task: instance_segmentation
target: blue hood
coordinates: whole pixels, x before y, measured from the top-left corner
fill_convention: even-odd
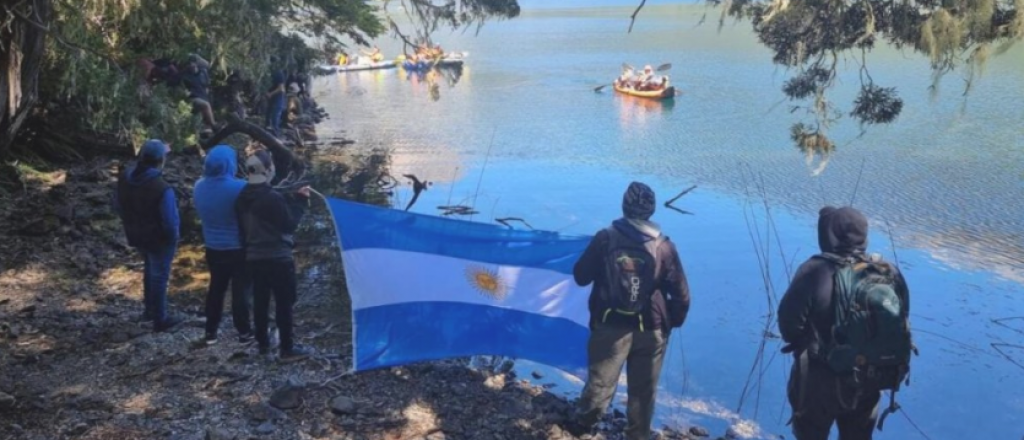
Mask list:
[[[235,205],[239,195],[247,182],[235,177],[237,154],[231,146],[219,145],[210,151],[206,158],[204,166],[204,177],[196,182],[194,190],[194,203],[201,221],[204,239],[207,248],[217,250],[233,250],[241,248]]]
[[[204,169],[203,173],[204,177],[214,178],[226,176],[233,176],[237,168],[237,154],[232,147],[224,145],[218,145],[210,151],[205,160]]]

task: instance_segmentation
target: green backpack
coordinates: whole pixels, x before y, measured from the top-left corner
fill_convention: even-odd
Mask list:
[[[909,374],[910,358],[915,349],[912,341],[909,323],[909,292],[897,285],[897,273],[893,266],[881,259],[877,254],[846,257],[827,253],[818,256],[836,265],[833,295],[834,325],[831,330],[831,342],[822,345],[819,355],[835,373],[849,374],[852,385],[880,390],[891,390],[891,404],[887,413],[896,411],[895,394]]]

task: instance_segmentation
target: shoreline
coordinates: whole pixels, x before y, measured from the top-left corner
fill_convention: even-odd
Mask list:
[[[175,259],[169,293],[171,310],[190,314],[190,321],[171,333],[156,333],[134,320],[141,311],[141,262],[125,244],[119,219],[110,211],[109,200],[120,158],[101,157],[29,178],[24,194],[16,194],[0,212],[0,219],[13,226],[0,230],[0,254],[6,263],[0,269],[0,411],[4,416],[0,437],[27,440],[61,438],[94,439],[305,439],[466,438],[547,439],[568,438],[557,425],[571,408],[568,401],[503,369],[473,368],[466,358],[432,362],[345,375],[351,364],[350,316],[333,231],[324,231],[325,207],[317,200],[297,235],[296,258],[300,279],[296,335],[318,352],[309,360],[287,365],[257,356],[254,347],[235,343],[227,322],[222,324],[225,337],[214,347],[197,347],[202,335],[202,304],[208,279],[198,227],[183,209],[182,241]],[[345,150],[348,140],[321,140],[294,151],[309,163],[317,189],[332,188],[326,194],[373,201],[357,183],[359,175],[373,175],[375,160]],[[168,180],[188,194],[203,166],[198,151],[173,154],[165,170]],[[606,426],[617,427],[625,420],[610,413]]]

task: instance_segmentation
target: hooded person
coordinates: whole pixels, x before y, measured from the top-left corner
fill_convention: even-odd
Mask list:
[[[160,140],[152,139],[145,142],[140,150],[136,161],[119,174],[114,200],[114,208],[122,221],[128,244],[138,250],[144,261],[144,306],[143,321],[153,321],[155,331],[160,332],[169,330],[182,322],[182,318],[167,313],[167,291],[172,262],[177,249],[180,224],[178,209],[174,191],[162,178],[162,172],[169,146]]]
[[[626,440],[647,440],[650,436],[656,391],[665,351],[671,330],[682,326],[688,313],[690,302],[689,286],[674,244],[662,233],[659,226],[649,220],[655,210],[655,196],[653,191],[644,183],[632,182],[624,193],[622,204],[623,217],[614,221],[610,227],[597,232],[575,265],[573,274],[576,283],[581,286],[594,284],[589,298],[590,326],[591,333],[588,345],[588,377],[574,415],[565,428],[576,437],[592,432],[609,405],[616,389],[622,368],[626,365],[628,394]]]
[[[261,150],[249,157],[245,164],[248,175],[248,183],[241,192],[235,206],[242,246],[245,250],[246,267],[253,286],[255,337],[258,343],[260,354],[268,354],[271,347],[268,332],[269,303],[272,294],[275,302],[275,320],[280,333],[279,355],[282,360],[289,361],[305,358],[309,355],[309,350],[294,343],[292,314],[296,296],[297,282],[292,252],[294,245],[293,235],[303,216],[310,191],[309,187],[304,187],[292,194],[283,194],[275,190],[270,183],[274,179],[275,171],[272,157],[267,151]]]
[[[244,343],[253,340],[253,335],[250,320],[250,284],[246,274],[245,255],[239,232],[238,221],[234,208],[240,194],[247,182],[234,176],[237,170],[236,152],[231,146],[218,145],[209,152],[205,160],[203,177],[196,182],[194,189],[194,202],[201,222],[205,248],[205,257],[210,273],[205,310],[206,318],[205,341],[209,346],[217,342],[219,325],[222,319],[225,296],[230,284],[232,296],[232,314],[234,326],[238,333],[239,341]]]
[[[782,351],[794,353],[795,361],[790,376],[787,393],[793,411],[792,426],[796,440],[827,440],[833,423],[837,425],[842,440],[871,440],[877,417],[880,390],[850,387],[819,355],[820,349],[832,342],[832,331],[836,317],[833,305],[836,264],[824,255],[865,259],[868,240],[868,220],[862,213],[851,207],[838,208],[827,206],[820,210],[817,230],[819,247],[823,255],[812,257],[799,267],[779,304],[778,321],[781,335],[787,345]],[[909,293],[903,276],[893,266],[896,292],[909,300]]]

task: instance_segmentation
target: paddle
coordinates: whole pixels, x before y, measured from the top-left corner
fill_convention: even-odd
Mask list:
[[[658,66],[654,71],[661,72],[666,71],[672,68],[672,63],[666,63]],[[610,84],[604,84],[595,88],[594,91],[596,93],[602,90]],[[623,63],[622,66],[624,70],[634,70],[633,67],[626,63]]]

